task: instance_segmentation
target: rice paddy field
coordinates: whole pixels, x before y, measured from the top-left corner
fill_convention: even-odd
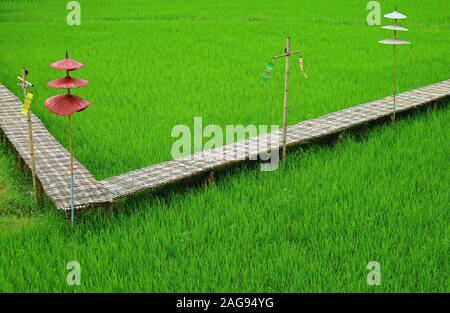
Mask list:
[[[73,230],[67,224],[49,202],[38,208],[30,197],[30,175],[18,171],[12,148],[2,145],[0,149],[0,291],[47,292],[221,292],[450,292],[450,109],[446,105],[441,110],[418,112],[392,125],[380,125],[371,130],[350,134],[335,147],[317,146],[289,151],[288,162],[275,172],[263,172],[244,166],[228,172],[213,186],[178,187],[161,194],[142,194],[118,203],[111,221],[98,212],[83,216]],[[367,1],[241,1],[81,1],[81,26],[67,26],[64,1],[0,1],[0,82],[21,96],[15,81],[22,65],[28,66],[35,96],[32,108],[58,140],[68,147],[68,134],[66,121],[49,113],[42,102],[58,92],[46,87],[48,81],[64,76],[47,65],[64,57],[66,48],[71,56],[87,65],[74,76],[90,80],[90,85],[75,93],[93,102],[91,107],[74,117],[75,157],[100,179],[171,159],[172,129],[177,124],[193,125],[194,116],[202,116],[204,124],[265,124],[282,124],[284,61],[276,62],[270,83],[262,84],[262,72],[272,55],[283,53],[287,33],[292,37],[292,49],[303,49],[307,81],[301,76],[296,59],[291,62],[289,124],[294,123],[392,94],[392,50],[376,42],[392,35],[389,31],[367,24]],[[395,6],[409,17],[403,24],[412,31],[400,35],[414,44],[398,49],[398,79],[401,92],[450,78],[450,2],[442,0],[414,1],[382,1],[382,13],[392,12]],[[66,285],[67,261],[79,260],[83,272],[81,286]],[[382,285],[367,285],[367,262],[374,260],[381,264]]]

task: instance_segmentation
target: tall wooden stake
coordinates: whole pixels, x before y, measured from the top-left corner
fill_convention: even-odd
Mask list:
[[[285,57],[285,76],[284,97],[283,120],[283,128],[282,143],[282,147],[281,160],[284,160],[286,156],[287,134],[288,110],[288,104],[289,82],[290,55],[298,54],[302,52],[301,50],[293,51],[293,53],[290,49],[290,37],[287,37],[286,42],[286,46],[285,53],[281,55],[274,56],[273,59],[282,58],[280,57]]]
[[[394,68],[393,74],[394,84],[394,104],[393,111],[392,122],[395,122],[396,112],[396,93],[397,89],[396,84],[396,74],[397,76],[396,69],[396,46],[395,44],[393,48],[394,50],[393,64]],[[394,36],[396,39],[396,31],[394,31]]]
[[[31,165],[32,179],[34,196],[36,201],[38,200],[38,194],[36,178],[36,166],[34,146],[33,139],[32,125],[31,116],[31,109],[29,109],[27,113],[28,134],[30,154],[31,160]],[[24,93],[24,97],[26,97],[28,93],[28,85],[29,87],[27,80],[27,69],[24,67],[22,67],[22,85],[21,85]]]
[[[288,107],[289,77],[290,55],[290,37],[287,37],[286,41],[286,45],[285,72],[285,78],[284,99],[283,121],[283,130],[282,149],[282,153],[281,160],[284,160],[286,156],[286,152],[287,132],[287,121]]]
[[[71,173],[70,182],[70,195],[71,215],[71,224],[73,227],[74,219],[74,181],[73,160],[73,149],[72,132],[72,128],[71,117],[69,114],[69,127],[70,147],[70,175]]]

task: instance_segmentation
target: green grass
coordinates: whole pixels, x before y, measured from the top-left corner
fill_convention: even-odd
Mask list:
[[[99,212],[84,216],[73,230],[48,203],[41,210],[29,199],[30,177],[19,172],[11,150],[2,146],[0,154],[0,291],[288,291],[449,292],[450,211],[449,202],[450,108],[405,118],[393,126],[380,126],[367,133],[350,136],[333,149],[316,147],[290,152],[287,165],[277,171],[267,173],[245,168],[226,175],[212,189],[205,186],[171,192],[166,196],[146,194],[117,204],[115,217],[109,223]],[[60,141],[68,144],[64,121],[46,112],[43,100],[56,92],[45,87],[46,82],[62,75],[46,67],[49,63],[62,57],[66,47],[74,58],[87,64],[76,76],[91,80],[91,85],[78,93],[93,102],[93,106],[75,117],[76,156],[98,179],[169,159],[171,143],[170,130],[176,123],[191,124],[194,116],[202,116],[205,124],[269,124],[281,122],[283,64],[277,64],[271,83],[264,87],[260,84],[264,67],[270,55],[282,52],[286,34],[290,33],[298,49],[301,36],[309,80],[302,80],[294,62],[291,80],[290,117],[292,123],[390,94],[390,49],[377,44],[377,40],[389,36],[389,32],[365,24],[366,2],[310,1],[274,3],[269,1],[193,1],[186,5],[179,1],[139,1],[82,2],[82,24],[79,28],[66,26],[64,6],[49,1],[3,2],[0,9],[0,80],[17,93],[15,78],[24,62],[30,70],[30,79],[36,85],[33,109]],[[449,78],[448,54],[450,43],[449,2],[435,0],[426,2],[397,1],[400,10],[411,17],[403,24],[412,30],[402,36],[414,44],[399,50],[400,90],[407,90]],[[66,285],[66,263],[73,260],[80,261],[82,270],[82,286],[70,287]],[[368,287],[366,265],[371,259],[381,263],[382,286]],[[383,1],[383,13],[393,10],[393,1]]]
[[[7,149],[2,143],[1,147],[0,162],[0,216],[7,215],[12,215],[21,217],[39,213],[39,209],[31,197],[32,193],[31,194],[32,188],[26,185],[30,181],[30,176],[19,170],[18,162],[16,160],[15,154],[9,149]],[[2,224],[2,230],[3,228],[4,224]]]

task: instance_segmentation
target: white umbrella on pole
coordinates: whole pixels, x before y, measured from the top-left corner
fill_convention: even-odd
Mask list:
[[[405,19],[408,17],[396,10],[388,14],[384,15],[385,18],[394,20],[394,23],[395,24],[381,27],[384,29],[393,30],[393,38],[381,40],[379,42],[380,44],[393,45],[394,49],[393,53],[394,57],[393,66],[394,93],[393,104],[393,110],[392,121],[395,121],[396,107],[397,80],[397,76],[396,45],[403,45],[410,44],[410,42],[403,40],[397,38],[397,31],[408,31],[408,29],[397,24],[399,19]]]

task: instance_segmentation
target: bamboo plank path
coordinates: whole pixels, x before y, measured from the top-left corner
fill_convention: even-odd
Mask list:
[[[82,164],[74,159],[75,181],[75,208],[78,209],[93,205],[110,203],[117,199],[148,190],[152,190],[208,172],[221,167],[234,164],[246,160],[255,160],[259,154],[281,149],[282,128],[273,132],[201,152],[179,159],[161,163],[112,177],[98,182]],[[40,120],[32,113],[33,131],[35,141],[37,177],[46,193],[58,209],[70,210],[70,188],[69,153],[47,130]],[[393,96],[348,108],[290,126],[287,133],[287,146],[301,145],[310,141],[335,134],[383,118],[389,117],[392,113]],[[0,127],[29,167],[31,162],[29,154],[26,118],[20,113],[21,101],[0,83]],[[435,84],[405,92],[397,95],[397,112],[407,111],[446,98],[450,96],[450,79]]]

